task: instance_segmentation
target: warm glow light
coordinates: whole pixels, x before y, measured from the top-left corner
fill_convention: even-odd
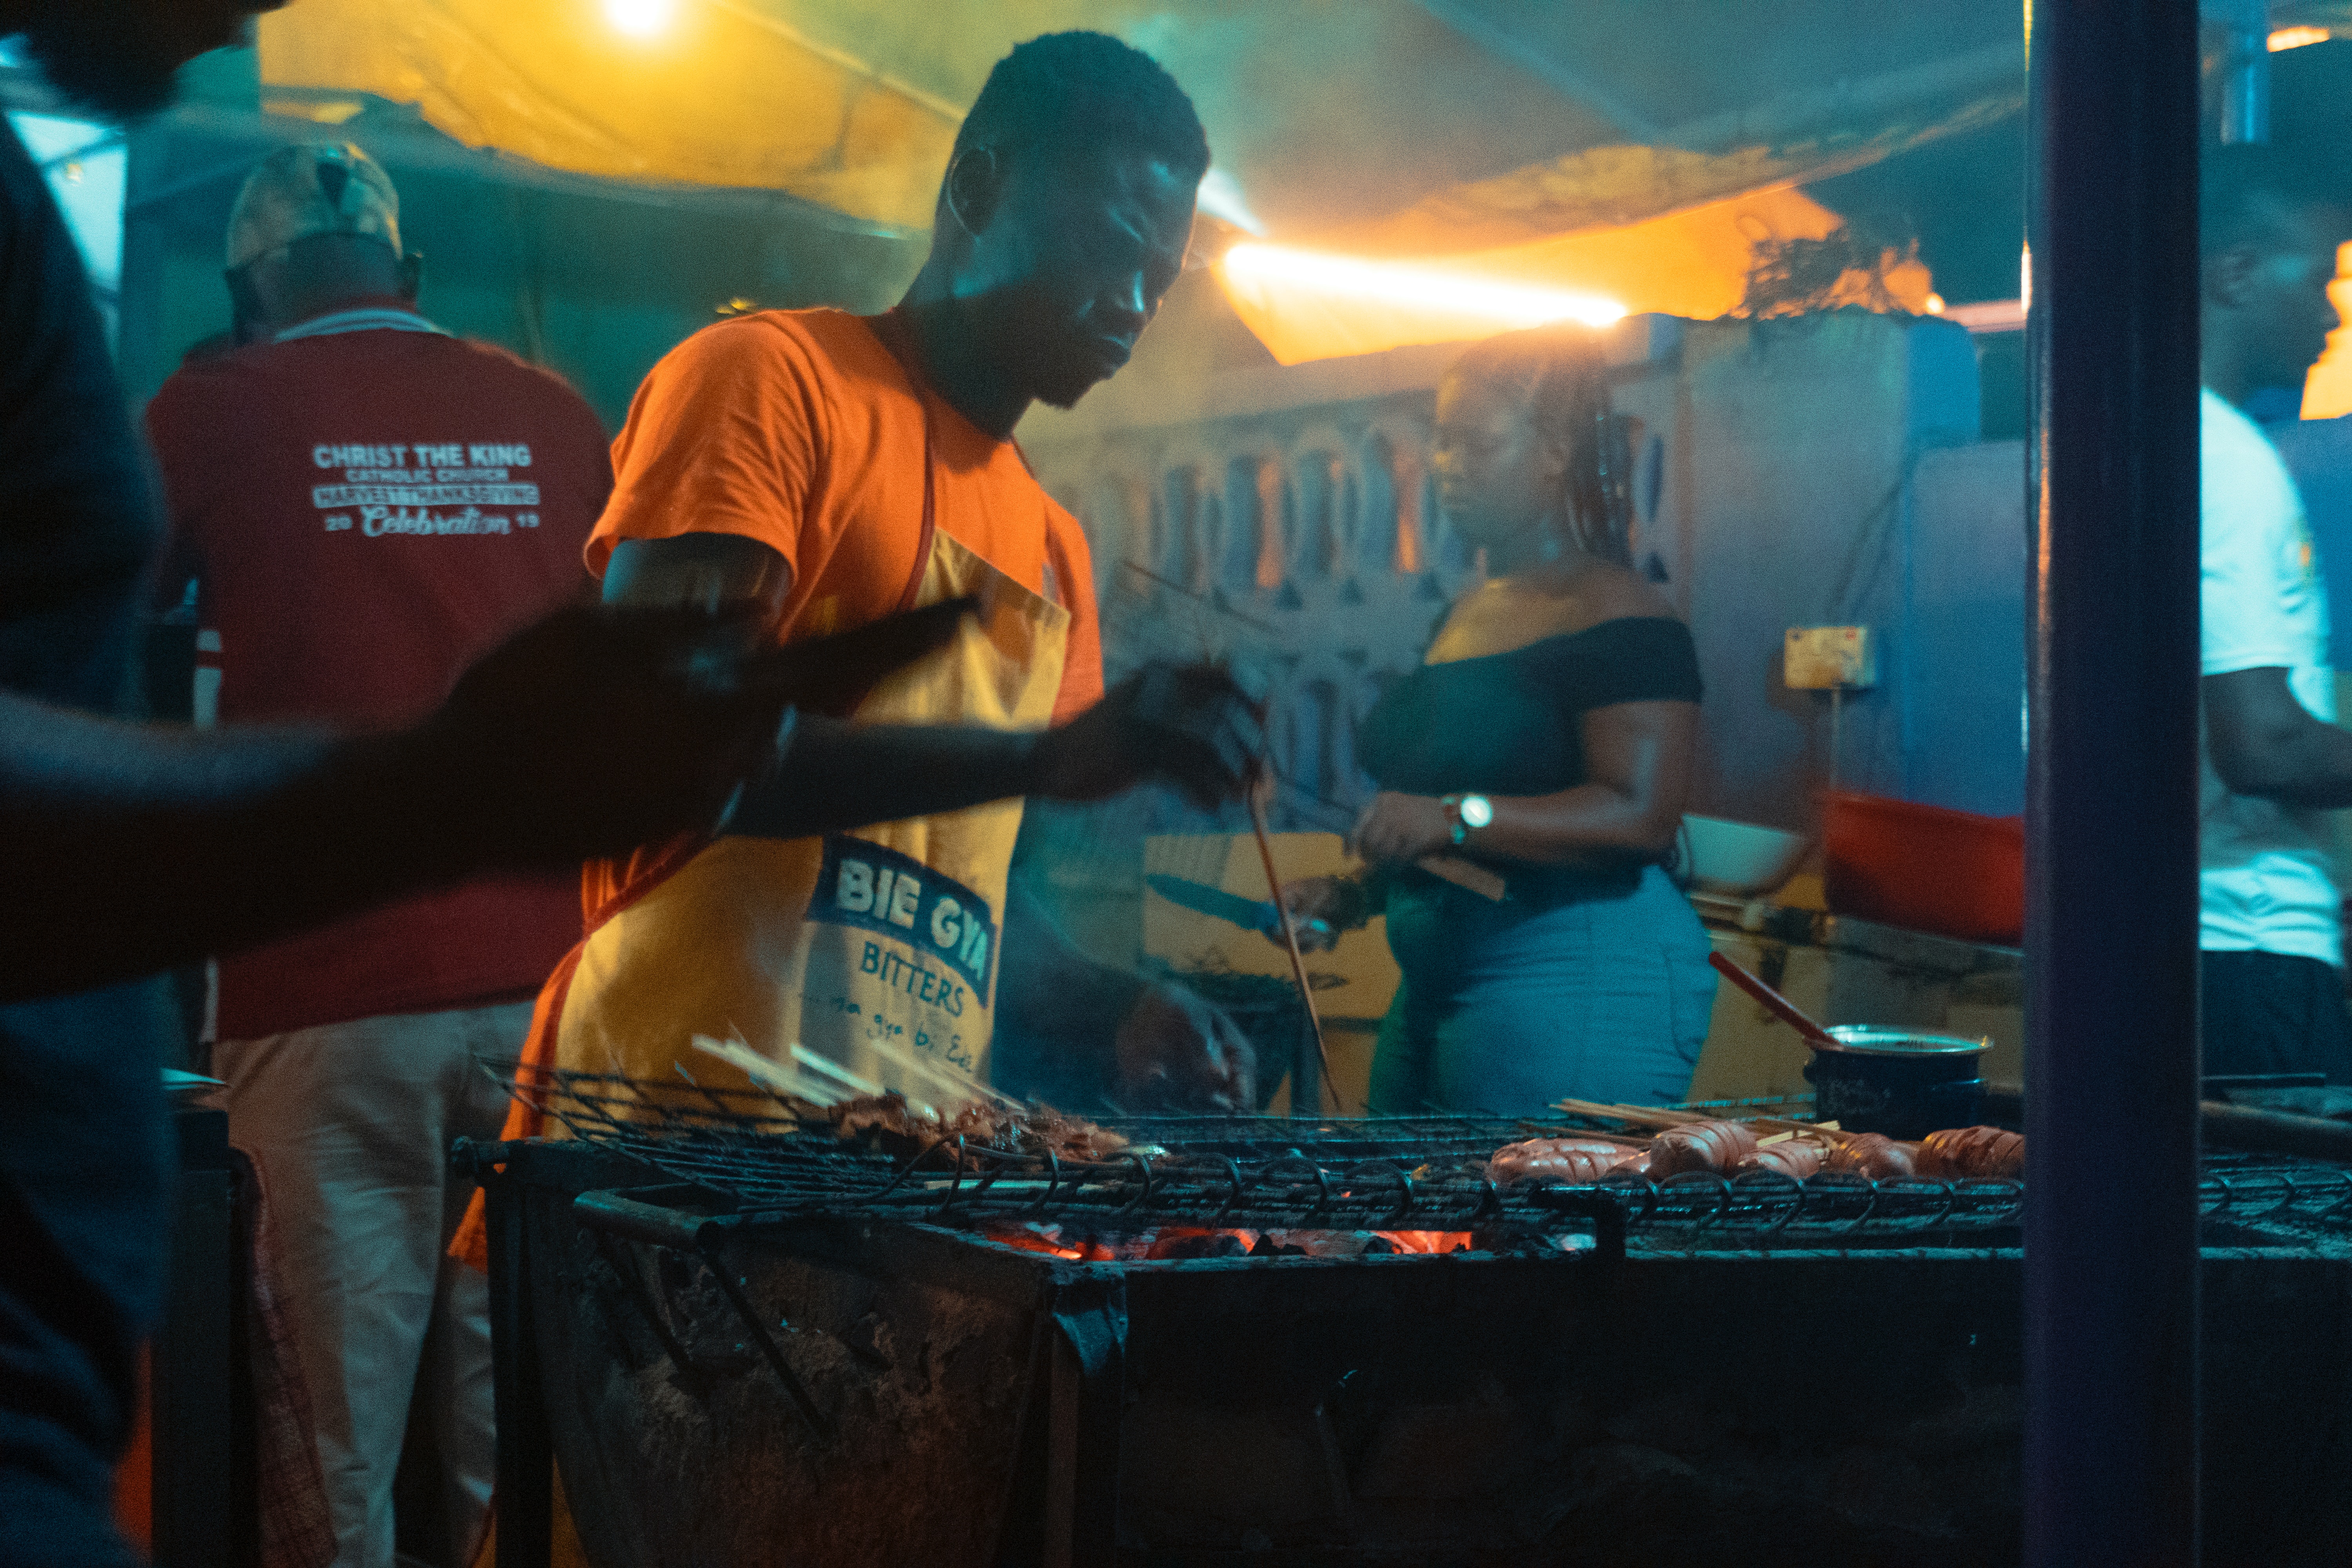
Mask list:
[[[1207,171],[1198,185],[1196,202],[1200,210],[1253,235],[1263,235],[1265,231],[1264,224],[1250,208],[1243,189],[1231,174],[1223,169],[1213,166]]]
[[[2023,330],[2026,323],[2026,311],[2021,299],[2003,301],[1979,301],[1947,307],[1941,313],[1944,319],[1954,322],[1973,333],[1996,333]]]
[[[677,0],[603,0],[607,22],[619,32],[636,38],[651,38],[667,30],[676,16]]]
[[[2330,28],[2315,26],[2293,26],[2273,30],[2268,34],[2267,47],[2270,52],[2278,52],[2328,41],[2332,36]]]
[[[1939,294],[1932,292],[1927,297],[1926,305],[1927,313],[1933,315],[1942,315],[1946,309],[1946,302]]]
[[[1486,318],[1507,327],[1530,327],[1566,320],[1598,328],[1613,324],[1628,313],[1622,304],[1601,297],[1485,280],[1441,270],[1295,250],[1280,247],[1244,243],[1227,250],[1221,264],[1235,279],[1257,279],[1286,282],[1334,295],[1382,301]]]
[[[2020,275],[2020,309],[2021,312],[2030,311],[2032,304],[2032,265],[2030,245],[2021,247]]]
[[[2335,419],[2352,413],[2352,333],[2341,323],[2329,335],[2328,345],[2306,376],[2301,416],[2302,419]],[[2327,291],[2338,313],[2339,323],[2352,322],[2352,241],[2338,247],[2336,276]]]

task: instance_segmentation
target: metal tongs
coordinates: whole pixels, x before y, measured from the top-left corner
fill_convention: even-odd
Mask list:
[[[1266,797],[1271,794],[1274,781],[1270,766],[1261,763],[1246,792],[1254,834],[1296,982],[1313,1037],[1321,1067],[1320,1082],[1328,1089],[1334,1109],[1343,1109],[1333,1078],[1327,1043],[1298,941],[1295,919],[1273,856],[1265,810]],[[1311,1114],[1321,1112],[1319,1092],[1317,1105],[1308,1109]],[[1294,1103],[1293,1115],[1301,1109]]]

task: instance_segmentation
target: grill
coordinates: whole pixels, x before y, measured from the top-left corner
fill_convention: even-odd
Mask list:
[[[899,1564],[1570,1564],[1771,1555],[1792,1531],[1811,1564],[2013,1563],[2021,1358],[2017,1184],[1702,1179],[1497,1191],[1478,1173],[1496,1144],[1544,1129],[1496,1119],[1131,1121],[1119,1159],[1073,1163],[948,1142],[887,1151],[843,1144],[772,1096],[556,1072],[525,1091],[571,1138],[460,1152],[489,1189],[500,1426],[500,1568],[545,1563],[551,1459],[596,1568]],[[2208,1517],[2220,1561],[2330,1562],[2352,1518],[2352,1340],[2339,1306],[2352,1291],[2352,1174],[2317,1162],[2226,1157],[2207,1171]],[[1267,1257],[1067,1256],[1084,1237],[1140,1241],[1190,1228],[1350,1246]],[[1382,1253],[1365,1233],[1437,1233],[1448,1251]]]
[[[732,1224],[761,1225],[815,1216],[887,1218],[953,1226],[1049,1222],[1122,1233],[1169,1226],[1359,1231],[1487,1231],[1525,1240],[1547,1237],[1622,1256],[1628,1237],[1717,1232],[1759,1247],[1774,1240],[1917,1243],[1925,1233],[2013,1229],[2021,1215],[2023,1187],[2013,1181],[1874,1181],[1838,1174],[1797,1183],[1776,1173],[1687,1174],[1662,1184],[1627,1178],[1593,1185],[1498,1188],[1483,1173],[1492,1151],[1514,1140],[1578,1130],[1511,1119],[1433,1116],[1311,1121],[1244,1117],[1127,1119],[1107,1122],[1131,1148],[1116,1160],[1078,1163],[942,1139],[908,1156],[843,1146],[828,1123],[762,1091],[648,1083],[604,1075],[541,1069],[519,1092],[575,1137],[733,1209]],[[2250,1187],[2234,1200],[2250,1208],[2273,1201],[2273,1189]]]

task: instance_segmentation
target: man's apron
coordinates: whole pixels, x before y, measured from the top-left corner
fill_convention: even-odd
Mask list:
[[[678,1062],[699,1082],[741,1084],[740,1073],[688,1047],[690,1035],[740,1037],[763,1057],[788,1065],[796,1042],[867,1079],[928,1100],[941,1098],[937,1083],[910,1079],[892,1057],[936,1057],[964,1074],[984,1077],[1006,877],[1024,808],[1017,799],[812,839],[722,838],[625,889],[586,937],[559,1018],[552,1060],[557,1067],[676,1082]],[[1069,613],[1007,577],[944,531],[935,531],[913,607],[974,594],[983,605],[947,649],[888,679],[856,708],[858,721],[1032,729],[1048,722],[1061,682]]]
[[[890,1059],[912,1051],[985,1080],[1002,915],[1023,803],[1016,799],[818,838],[680,840],[668,853],[642,858],[637,875],[586,920],[586,933],[543,988],[523,1057],[523,1073],[549,1066],[674,1084],[680,1068],[704,1086],[747,1087],[742,1071],[689,1046],[693,1035],[740,1039],[766,1058],[789,1065],[795,1043],[873,1082],[937,1103],[943,1091]],[[967,595],[981,601],[949,647],[879,683],[854,710],[857,722],[1039,729],[1050,722],[1065,665],[1070,612],[1007,576],[936,525],[938,470],[927,393],[923,542],[899,608],[911,609]],[[479,1194],[450,1251],[488,1268]],[[501,1134],[509,1141],[541,1135],[542,1117],[518,1100]]]

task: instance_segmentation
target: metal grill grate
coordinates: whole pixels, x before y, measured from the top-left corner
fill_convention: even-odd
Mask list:
[[[2338,1230],[2352,1229],[2352,1170],[2319,1162],[2280,1155],[2209,1152],[2202,1161],[2200,1188],[2200,1209],[2207,1218],[2260,1226],[2285,1226]]]
[[[1486,1156],[1508,1141],[1570,1129],[1499,1118],[1417,1117],[1309,1121],[1242,1117],[1127,1119],[1105,1123],[1131,1142],[1116,1159],[1079,1162],[941,1139],[894,1153],[837,1140],[830,1121],[765,1091],[642,1082],[607,1075],[547,1069],[531,1073],[514,1091],[578,1138],[630,1159],[664,1182],[685,1184],[724,1203],[741,1219],[853,1214],[952,1225],[1050,1221],[1108,1233],[1171,1226],[1331,1230],[1452,1230],[1515,1226],[1549,1234],[1599,1223],[1683,1235],[1722,1233],[1745,1245],[1767,1239],[1900,1238],[1948,1228],[1991,1229],[2017,1224],[2024,1197],[2018,1182],[1871,1181],[1854,1176],[1819,1176],[1801,1184],[1773,1173],[1681,1175],[1663,1184],[1620,1178],[1592,1186],[1498,1187],[1485,1176]]]

